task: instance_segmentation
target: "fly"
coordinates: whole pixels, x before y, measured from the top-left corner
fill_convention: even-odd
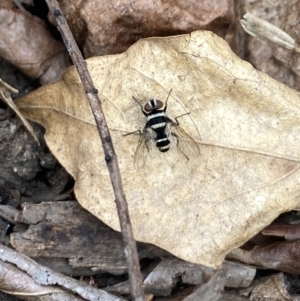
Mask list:
[[[184,156],[189,160],[189,157],[197,157],[200,152],[197,142],[179,126],[178,118],[190,113],[187,113],[176,117],[174,121],[166,115],[167,105],[170,94],[172,90],[170,90],[164,106],[163,102],[155,99],[150,99],[143,107],[140,103],[134,96],[134,99],[141,107],[142,112],[147,118],[145,126],[142,132],[139,129],[140,135],[140,139],[134,155],[134,162],[135,166],[139,171],[144,165],[148,153],[154,151],[156,147],[161,152],[167,152],[173,143],[177,147]]]

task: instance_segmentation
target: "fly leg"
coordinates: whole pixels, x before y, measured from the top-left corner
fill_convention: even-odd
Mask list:
[[[139,133],[140,137],[142,134],[141,130],[137,130],[126,134],[123,134],[123,136],[127,136],[132,134]]]
[[[188,113],[185,113],[176,117],[175,120],[177,122],[175,122],[178,127],[180,124],[178,120],[180,118],[186,115],[189,115],[190,113],[191,112],[186,112]]]
[[[142,113],[147,117],[149,114],[145,113],[143,109],[143,107],[139,101],[133,96],[131,97],[140,105]]]
[[[179,139],[177,134],[173,132],[172,131],[171,135],[176,138],[176,145],[177,149],[182,153],[180,154],[183,154],[187,160],[190,160],[188,156],[179,148]]]

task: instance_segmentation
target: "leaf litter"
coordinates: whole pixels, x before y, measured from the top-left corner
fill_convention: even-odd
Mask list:
[[[241,60],[232,52],[225,41],[208,31],[198,31],[190,34],[163,38],[142,39],[122,54],[90,58],[87,63],[100,97],[111,132],[119,163],[131,217],[135,239],[154,244],[185,260],[210,266],[220,265],[228,252],[244,243],[270,223],[280,214],[298,206],[299,184],[300,137],[299,122],[300,113],[298,93],[255,69],[248,63]],[[25,117],[42,124],[46,129],[45,138],[49,147],[58,160],[76,180],[74,191],[80,204],[115,230],[120,230],[112,189],[101,145],[93,117],[75,69],[71,67],[59,82],[42,87],[16,102]],[[145,127],[145,119],[138,105],[133,101],[132,95],[144,103],[153,97],[164,101],[170,89],[173,89],[168,104],[168,116],[173,119],[189,110],[192,114],[180,118],[180,126],[199,143],[201,152],[199,157],[188,160],[173,148],[166,154],[147,158],[145,167],[139,171],[134,168],[133,159],[139,135],[123,135]]]

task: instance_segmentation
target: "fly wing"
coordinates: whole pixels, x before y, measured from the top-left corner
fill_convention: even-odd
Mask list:
[[[182,153],[189,158],[190,157],[198,157],[200,153],[200,149],[198,143],[187,133],[176,123],[173,121],[169,122],[171,136],[170,138],[171,142],[175,144]]]
[[[134,155],[134,164],[136,169],[138,170],[142,169],[145,164],[146,159],[149,153],[151,153],[156,149],[155,140],[155,135],[152,129],[150,128],[144,128],[144,129],[140,136],[139,142]]]

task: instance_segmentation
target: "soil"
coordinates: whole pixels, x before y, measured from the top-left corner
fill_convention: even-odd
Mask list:
[[[50,152],[45,143],[43,137],[44,131],[42,127],[36,124],[32,125],[39,138],[41,143],[40,147],[32,137],[25,129],[14,113],[0,100],[0,202],[1,205],[8,205],[16,209],[21,209],[22,203],[29,201],[34,203],[47,200],[52,200],[66,189],[68,189],[72,186],[73,180],[60,165]],[[13,95],[14,98],[20,97],[37,88],[38,84],[21,73],[13,66],[0,58],[0,78],[19,91],[19,95]],[[0,217],[0,224],[1,244],[10,245],[9,236],[14,230],[15,224],[8,221]],[[0,300],[11,301],[19,300],[16,297],[0,292]]]

